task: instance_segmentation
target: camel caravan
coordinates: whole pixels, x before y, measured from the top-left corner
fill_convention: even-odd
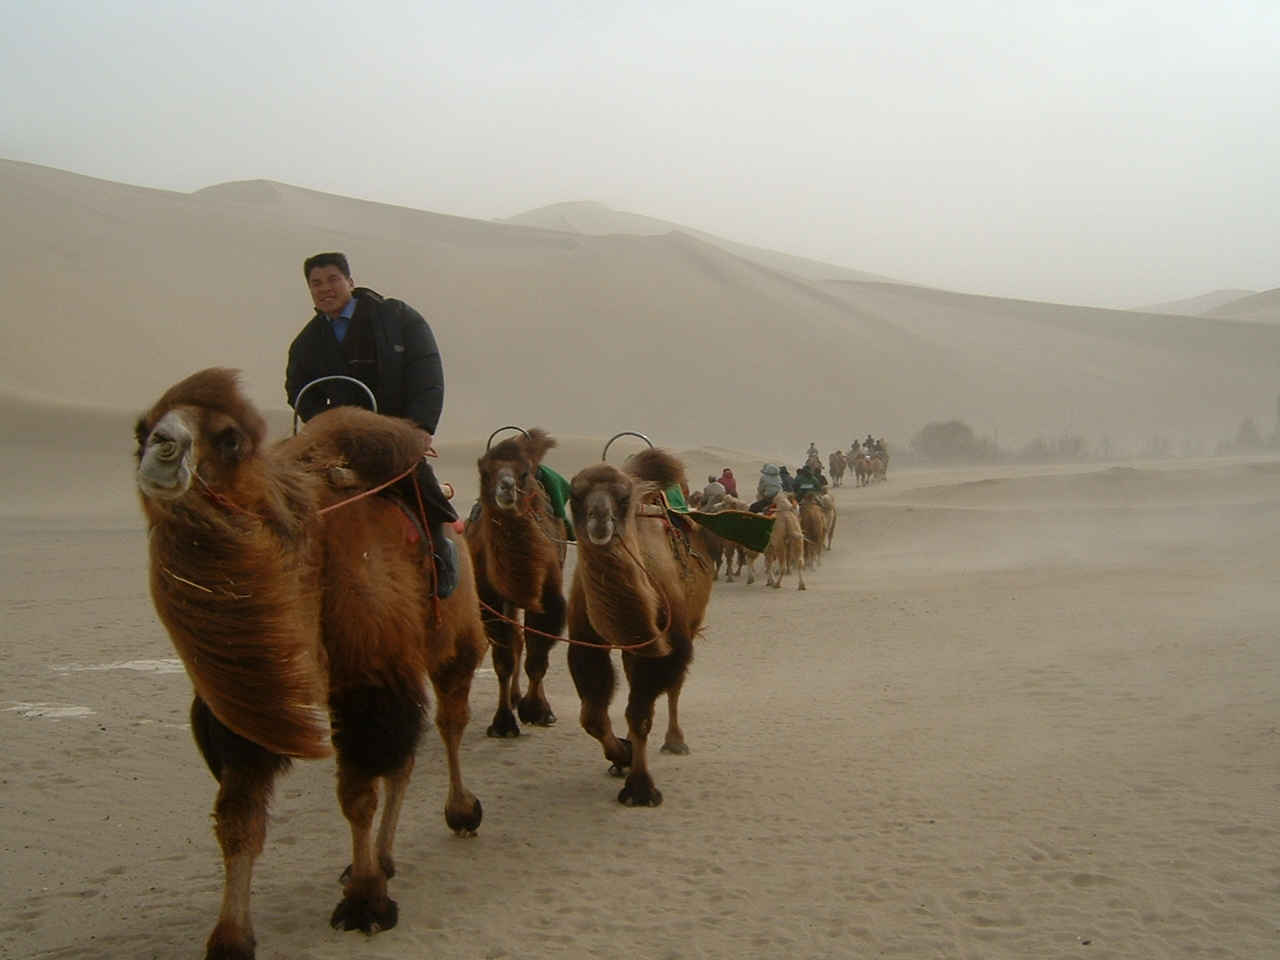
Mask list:
[[[755,583],[757,558],[764,555],[766,583],[776,589],[794,572],[800,591],[832,542],[837,511],[818,462],[798,469],[790,490],[782,489],[787,470],[767,464],[752,504],[717,482],[689,495],[682,461],[653,444],[616,467],[603,457],[566,480],[541,462],[557,441],[542,428],[500,427],[477,462],[478,498],[465,525],[446,526],[442,535],[458,546],[459,582],[451,593],[438,588],[433,543],[415,473],[428,451],[412,423],[347,406],[318,413],[291,437],[270,444],[263,416],[241,391],[237,372],[214,368],[196,373],[170,388],[138,421],[136,482],[148,529],[153,603],[193,684],[191,719],[195,743],[217,783],[213,824],[225,863],[222,907],[206,945],[207,958],[252,958],[256,947],[250,910],[253,865],[264,848],[273,784],[293,761],[335,755],[339,807],[349,823],[352,853],[330,921],[335,928],[373,933],[396,926],[399,911],[387,884],[395,875],[394,842],[425,722],[429,682],[446,760],[445,823],[455,834],[474,835],[483,817],[480,800],[463,784],[461,749],[474,673],[488,652],[499,684],[489,737],[518,738],[522,725],[549,727],[557,720],[544,688],[552,652],[563,640],[583,730],[598,742],[612,774],[625,778],[616,799],[626,806],[657,807],[664,798],[654,779],[648,746],[658,697],[667,696],[667,724],[660,751],[678,756],[690,752],[677,708],[716,581]],[[627,689],[625,737],[614,732],[609,711],[618,679],[613,653],[618,652]],[[569,546],[578,551],[567,591],[564,570]]]

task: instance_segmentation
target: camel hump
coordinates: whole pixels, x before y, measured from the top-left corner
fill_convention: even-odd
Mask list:
[[[680,486],[686,480],[684,464],[676,457],[664,448],[651,448],[639,452],[627,461],[624,467],[625,472],[636,479],[649,481],[664,489],[673,486]]]
[[[558,445],[558,441],[543,429],[535,427],[516,436],[507,438],[492,447],[489,455],[495,460],[510,460],[523,456],[536,466],[540,464],[547,453]]]
[[[373,486],[393,479],[409,471],[422,459],[424,452],[422,435],[411,421],[377,414],[355,407],[335,407],[322,412],[308,421],[303,431],[289,441],[290,453],[298,462],[319,463],[336,463],[356,473],[364,483]]]

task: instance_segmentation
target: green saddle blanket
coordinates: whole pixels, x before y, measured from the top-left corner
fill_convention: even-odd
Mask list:
[[[720,538],[739,544],[754,552],[763,552],[770,542],[775,521],[773,517],[767,517],[747,511],[731,510],[709,513],[690,509],[679,487],[673,486],[664,491],[668,511],[698,523]]]
[[[555,471],[545,465],[540,464],[537,471],[537,479],[549,496],[554,516],[564,521],[566,525],[567,537],[568,541],[576,541],[572,520],[567,511],[567,505],[571,491],[571,485],[569,481]]]

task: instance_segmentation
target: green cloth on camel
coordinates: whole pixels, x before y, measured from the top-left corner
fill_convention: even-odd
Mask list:
[[[686,517],[700,524],[720,538],[739,544],[756,553],[762,553],[770,542],[775,519],[746,511],[728,510],[712,513],[690,510],[680,488],[673,486],[664,491],[668,510],[680,516]]]
[[[568,480],[544,464],[540,464],[537,471],[537,479],[549,496],[554,516],[564,521],[566,525],[567,537],[568,541],[576,541],[572,521],[566,508],[571,492],[571,485]]]

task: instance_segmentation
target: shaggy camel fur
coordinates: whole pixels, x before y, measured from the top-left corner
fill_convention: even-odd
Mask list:
[[[683,466],[675,457],[660,449],[648,449],[632,457],[622,470],[605,462],[585,468],[574,477],[570,502],[579,548],[569,599],[569,668],[581,701],[581,725],[600,744],[615,773],[630,769],[617,800],[628,806],[658,806],[663,800],[649,770],[648,744],[657,696],[667,694],[669,720],[662,752],[682,754],[689,752],[678,719],[678,700],[693,654],[693,641],[701,627],[712,589],[712,568],[706,557],[703,531],[694,525],[671,520],[658,502],[661,491],[683,480]],[[609,711],[617,679],[609,650],[622,647],[622,663],[630,687],[626,711],[628,739],[619,739],[613,732]]]
[[[794,566],[797,572],[799,590],[807,590],[804,578],[804,535],[802,531],[798,507],[790,495],[784,491],[777,494],[774,500],[775,522],[770,543],[765,552],[765,560],[768,586],[780,589],[782,578]]]
[[[819,494],[812,492],[805,494],[804,500],[799,509],[800,524],[804,539],[803,548],[804,566],[812,569],[821,565],[821,556],[826,543],[826,521],[824,511],[819,501]]]
[[[387,894],[396,828],[423,726],[426,674],[437,693],[436,723],[449,759],[446,822],[457,834],[473,834],[482,819],[481,804],[462,782],[459,754],[472,676],[486,646],[469,564],[462,558],[461,584],[447,601],[431,602],[430,554],[410,538],[417,533],[400,507],[379,495],[350,499],[411,470],[424,453],[414,425],[352,408],[338,408],[316,416],[301,434],[276,446],[265,445],[266,421],[240,392],[235,371],[214,369],[195,374],[171,388],[138,422],[138,485],[149,529],[150,578],[153,601],[196,690],[190,717],[195,740],[219,786],[214,807],[215,831],[224,857],[225,879],[221,913],[206,945],[206,958],[253,958],[255,943],[249,907],[253,865],[263,847],[274,780],[296,759],[337,753],[337,794],[352,834],[353,860],[343,876],[343,895],[330,920],[335,927],[372,933],[396,925],[399,910]],[[375,840],[373,829],[382,784],[386,802]]]
[[[566,618],[563,579],[567,534],[565,522],[553,515],[550,498],[537,479],[537,470],[547,452],[557,444],[545,431],[536,428],[492,446],[477,463],[480,476],[479,513],[467,524],[466,539],[472,558],[485,628],[493,646],[492,660],[499,683],[499,702],[487,734],[491,737],[518,737],[520,722],[547,727],[557,721],[543,687],[550,650],[564,629]],[[521,656],[526,649],[527,692],[521,697],[519,675]],[[521,610],[527,631],[516,623]]]

